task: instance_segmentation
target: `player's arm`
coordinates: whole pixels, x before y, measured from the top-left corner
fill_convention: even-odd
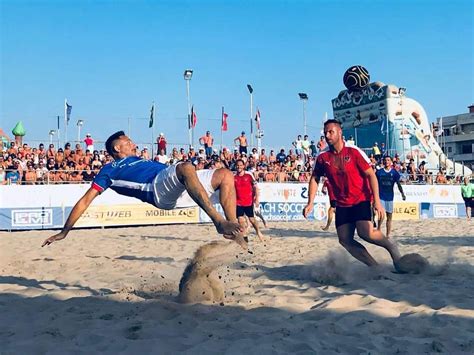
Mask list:
[[[65,238],[74,225],[84,212],[94,199],[99,195],[99,191],[91,187],[81,198],[75,205],[72,210],[61,232],[50,237],[43,242],[42,247],[46,245],[52,244],[54,242]]]
[[[403,200],[406,200],[406,196],[405,195],[401,184],[399,180],[397,181],[396,182],[397,186],[399,191],[401,195]]]
[[[257,183],[254,178],[252,188],[253,198],[254,206],[259,207],[259,190],[257,184]]]
[[[365,170],[365,174],[369,180],[369,184],[371,188],[373,194],[374,204],[374,208],[376,212],[379,219],[383,218],[385,212],[382,206],[380,201],[379,190],[378,181],[374,171],[370,166],[369,168]]]
[[[318,189],[319,177],[320,176],[316,176],[313,174],[310,179],[308,186],[308,201],[306,206],[304,207],[303,211],[303,215],[306,219],[307,218],[313,209],[314,201]]]

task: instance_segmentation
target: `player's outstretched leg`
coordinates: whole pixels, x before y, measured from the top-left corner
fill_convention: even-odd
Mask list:
[[[246,247],[239,240],[243,238],[241,228],[237,221],[234,204],[234,215],[226,213],[227,220],[214,208],[209,198],[207,193],[198,178],[195,169],[191,163],[184,163],[176,165],[176,173],[179,180],[184,184],[189,195],[207,214],[211,219],[219,233],[224,235],[227,239],[233,239],[246,249]],[[231,195],[233,191],[225,191],[226,195]],[[235,203],[235,190],[233,196]],[[223,204],[224,212],[226,209]],[[233,177],[232,179],[232,188],[233,186]],[[228,197],[232,200],[232,196]],[[223,194],[222,189],[221,190],[221,194]]]
[[[363,245],[358,242],[354,240],[355,225],[349,223],[338,226],[337,228],[337,234],[339,239],[339,243],[355,258],[368,266],[376,266],[377,264],[376,260],[371,256]]]
[[[232,224],[240,226],[237,219],[237,214],[236,207],[237,205],[234,181],[234,177],[231,171],[224,168],[222,168],[215,171],[212,177],[211,184],[214,190],[220,190],[219,199],[225,215],[228,221],[232,222]],[[245,249],[248,249],[248,244],[244,238],[244,229],[239,227],[239,233],[224,233],[224,237],[234,240]]]
[[[394,264],[397,263],[401,256],[397,246],[392,240],[388,238],[378,229],[374,229],[370,221],[356,221],[357,232],[360,237],[366,241],[375,245],[380,246],[384,248],[389,252]]]

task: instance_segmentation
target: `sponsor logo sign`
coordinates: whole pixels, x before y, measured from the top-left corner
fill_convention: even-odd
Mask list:
[[[403,202],[394,202],[393,220],[418,220],[420,215],[419,203]]]
[[[144,225],[149,224],[189,223],[197,223],[199,220],[198,207],[168,210],[163,210],[147,204],[145,205],[118,205],[110,206],[104,205],[90,206],[84,213],[78,221],[76,225],[80,227],[93,226],[131,225],[138,224]]]
[[[49,226],[53,226],[53,212],[51,208],[45,208],[47,209],[40,208],[42,209],[32,209],[12,210],[11,213],[12,227],[28,227]]]
[[[457,218],[458,214],[457,205],[453,204],[449,204],[444,205],[438,204],[434,204],[433,207],[433,216],[436,218]]]

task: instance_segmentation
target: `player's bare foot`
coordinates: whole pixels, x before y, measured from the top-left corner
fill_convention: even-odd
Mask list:
[[[224,238],[229,239],[234,241],[246,251],[248,251],[248,239],[241,234],[235,236],[233,235],[229,235],[223,234]]]
[[[257,234],[258,237],[260,242],[269,242],[270,240],[270,238],[269,237],[265,237],[264,235],[260,233],[261,234]]]
[[[324,231],[327,231],[328,230],[330,225],[328,224],[325,226],[320,228]]]

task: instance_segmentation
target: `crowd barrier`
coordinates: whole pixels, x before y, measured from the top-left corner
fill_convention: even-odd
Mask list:
[[[0,186],[0,230],[56,229],[63,226],[73,206],[89,187],[88,183],[71,185],[8,185]],[[197,223],[210,222],[208,216],[197,207],[167,211],[158,209],[136,199],[119,195],[110,189],[96,198],[76,224],[77,227],[95,227]],[[395,192],[394,220],[412,220],[434,218],[452,218],[465,217],[465,210],[459,186],[445,185],[403,185],[407,199],[403,202],[398,191]],[[259,183],[262,215],[269,221],[303,221],[302,210],[306,204],[308,193],[307,183]],[[313,220],[322,221],[326,219],[329,204],[328,197],[319,193],[315,200],[313,213],[309,218]],[[216,208],[222,212],[220,205],[216,204]]]

